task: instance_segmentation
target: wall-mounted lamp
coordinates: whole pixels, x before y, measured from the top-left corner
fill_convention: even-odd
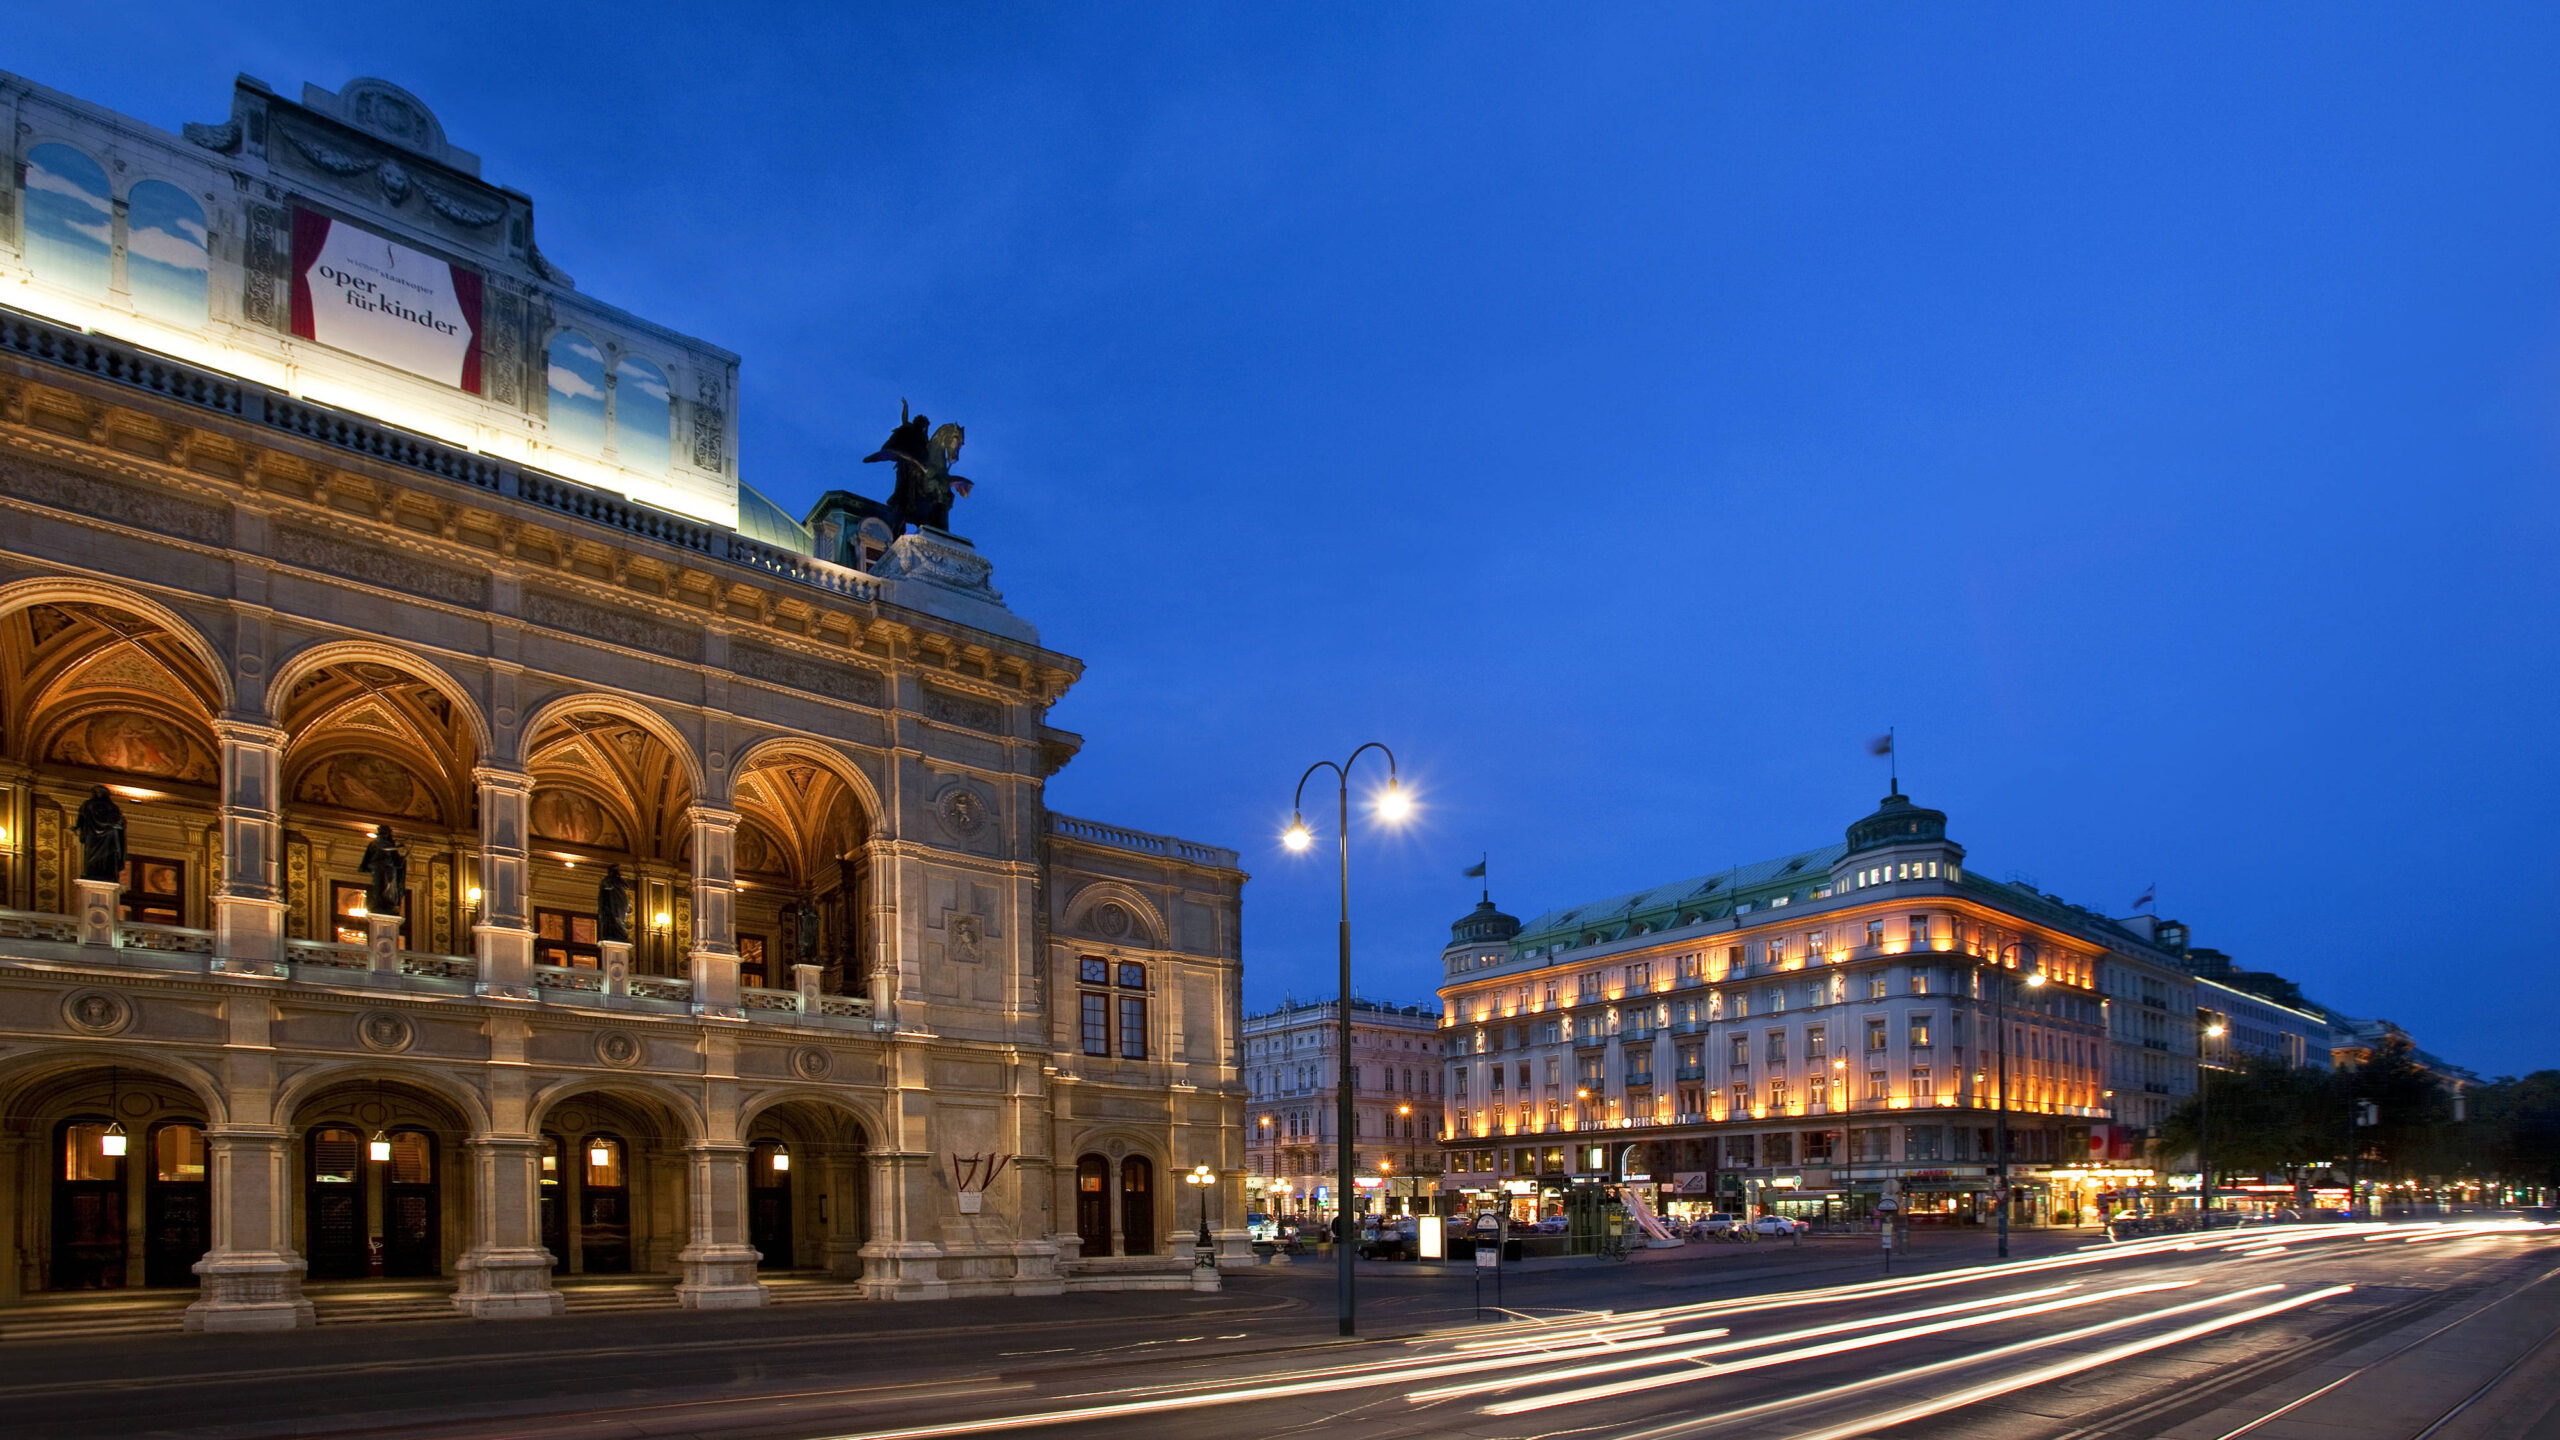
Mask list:
[[[665,932],[671,928],[672,918],[669,912],[659,911],[652,916],[652,928],[660,932]]]
[[[475,909],[480,905],[482,898],[482,889],[476,885],[466,887],[464,894],[466,907]]]

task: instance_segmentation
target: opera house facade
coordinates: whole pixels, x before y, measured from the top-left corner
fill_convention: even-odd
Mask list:
[[[1237,856],[1230,850],[1051,813],[1044,786],[1081,743],[1046,717],[1082,670],[1008,609],[967,540],[863,494],[911,462],[860,469],[798,520],[739,479],[738,357],[584,295],[535,245],[531,200],[490,181],[417,99],[376,80],[289,98],[244,76],[227,119],[172,134],[3,74],[13,188],[0,191],[0,1118],[0,1308],[52,1291],[184,1289],[189,1329],[305,1326],[333,1280],[442,1284],[469,1316],[553,1315],[584,1277],[656,1277],[670,1305],[759,1306],[785,1277],[884,1299],[1197,1284],[1179,1176],[1204,1163],[1221,1179],[1220,1248],[1243,1252]]]

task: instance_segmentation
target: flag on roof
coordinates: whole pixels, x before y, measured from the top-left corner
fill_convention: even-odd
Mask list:
[[[1487,873],[1487,863],[1481,859],[1477,864],[1466,868],[1461,874],[1467,878],[1484,878]]]
[[[1889,731],[1887,734],[1875,737],[1868,742],[1870,753],[1877,756],[1891,755],[1894,750],[1894,739]]]
[[[2133,908],[2137,910],[2154,904],[2156,899],[2156,883],[2147,887],[2134,903]]]

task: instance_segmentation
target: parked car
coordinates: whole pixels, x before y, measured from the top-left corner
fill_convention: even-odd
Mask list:
[[[1733,1230],[1740,1222],[1737,1216],[1728,1212],[1712,1212],[1698,1218],[1690,1227],[1690,1237],[1698,1239],[1721,1237]]]
[[[1547,1217],[1537,1222],[1535,1228],[1536,1233],[1545,1234],[1563,1234],[1569,1229],[1568,1217],[1561,1215]]]
[[[1774,1214],[1766,1214],[1750,1222],[1750,1229],[1757,1234],[1765,1236],[1792,1236],[1806,1228],[1805,1222]]]

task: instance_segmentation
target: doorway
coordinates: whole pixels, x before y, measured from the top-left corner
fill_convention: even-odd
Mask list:
[[[51,1267],[48,1288],[64,1290],[123,1287],[126,1276],[126,1224],[124,1138],[121,1128],[103,1119],[75,1119],[57,1127]]]
[[[1152,1163],[1144,1157],[1130,1155],[1122,1163],[1122,1233],[1124,1253],[1130,1255],[1151,1255],[1156,1253],[1155,1224],[1153,1217]]]
[[[1103,1156],[1088,1154],[1079,1158],[1076,1174],[1076,1230],[1082,1242],[1081,1253],[1087,1259],[1111,1254],[1109,1203],[1110,1166]]]
[[[441,1275],[440,1211],[433,1138],[425,1132],[415,1129],[392,1131],[388,1137],[390,1155],[383,1169],[383,1208],[384,1274],[388,1277],[431,1277]]]
[[[310,1280],[365,1278],[370,1268],[363,1166],[365,1141],[355,1129],[337,1126],[321,1126],[310,1131],[307,1140],[304,1255]]]
[[[193,1123],[175,1122],[155,1126],[150,1135],[150,1168],[145,1196],[146,1208],[145,1284],[152,1286],[180,1286],[198,1283],[192,1267],[209,1249],[210,1201],[206,1145],[202,1129]]]
[[[571,1264],[564,1163],[565,1143],[560,1135],[545,1133],[539,1165],[540,1214],[541,1243],[552,1257],[552,1271],[555,1275],[568,1273]]]
[[[791,1182],[792,1156],[786,1144],[768,1141],[752,1144],[750,1151],[749,1186],[750,1243],[760,1252],[760,1269],[788,1269],[794,1265]]]
[[[615,1135],[590,1135],[582,1145],[583,1172],[579,1198],[580,1243],[583,1274],[628,1273],[631,1269],[631,1217],[625,1142]]]

